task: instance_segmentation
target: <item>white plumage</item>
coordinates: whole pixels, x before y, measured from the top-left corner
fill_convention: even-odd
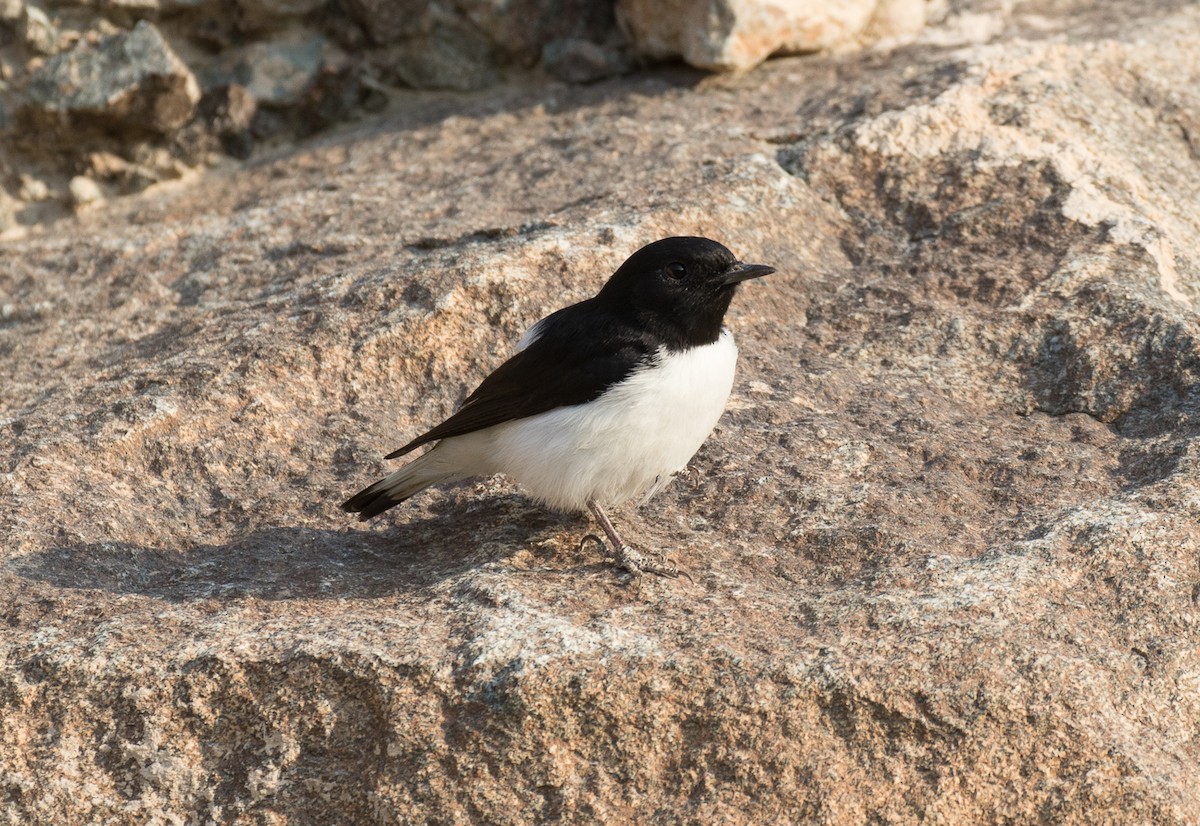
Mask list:
[[[400,498],[435,483],[500,472],[514,479],[528,494],[552,508],[582,512],[593,499],[604,505],[616,505],[638,496],[647,498],[667,483],[674,472],[681,471],[716,426],[731,390],[738,351],[730,333],[724,329],[716,342],[675,352],[662,348],[651,361],[589,403],[561,408],[440,441],[432,450],[389,476],[382,486]],[[518,347],[537,335],[535,326],[518,342]]]

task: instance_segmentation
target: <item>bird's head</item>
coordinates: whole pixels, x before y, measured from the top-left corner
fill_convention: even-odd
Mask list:
[[[743,281],[773,273],[775,268],[763,265],[742,264],[723,244],[703,237],[670,237],[649,244],[631,255],[603,287],[597,299],[634,310],[641,322],[654,328],[659,334],[684,348],[715,342],[720,334],[722,321],[738,285]]]

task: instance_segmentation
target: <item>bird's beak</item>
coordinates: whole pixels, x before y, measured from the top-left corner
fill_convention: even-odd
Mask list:
[[[728,285],[736,284],[743,281],[768,275],[775,272],[774,268],[766,265],[748,264],[737,262],[725,272],[723,284]]]

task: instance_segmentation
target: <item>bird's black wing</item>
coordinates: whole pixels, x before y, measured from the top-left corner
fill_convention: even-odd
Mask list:
[[[486,378],[450,418],[387,456],[394,459],[428,443],[472,432],[506,422],[536,415],[556,408],[581,404],[598,398],[605,390],[626,378],[639,365],[653,357],[654,347],[641,336],[586,301],[559,311],[540,322],[537,338],[525,348],[511,357]]]

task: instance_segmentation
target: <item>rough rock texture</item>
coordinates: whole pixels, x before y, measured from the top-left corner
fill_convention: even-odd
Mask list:
[[[37,68],[15,85],[11,118],[0,116],[0,187],[6,186],[26,204],[0,216],[0,234],[14,224],[33,224],[62,215],[60,211],[40,209],[29,202],[78,204],[84,190],[96,201],[104,194],[95,180],[77,173],[95,173],[99,158],[118,160],[119,172],[105,160],[106,173],[98,175],[118,192],[139,191],[152,182],[181,176],[185,165],[167,148],[180,129],[191,121],[200,99],[200,84],[154,25],[143,21],[130,30],[91,42],[79,41],[74,47],[38,63]]]
[[[127,194],[223,161],[223,153],[243,159],[265,144],[271,149],[338,124],[408,102],[404,89],[473,91],[500,85],[540,86],[552,81],[587,83],[631,72],[638,63],[681,57],[706,68],[746,68],[775,52],[885,43],[894,46],[920,29],[929,15],[925,0],[854,0],[832,5],[783,3],[773,0],[710,5],[705,3],[628,3],[623,13],[633,41],[618,27],[616,0],[109,0],[101,2],[0,0],[0,221],[0,235],[64,217],[68,205],[78,203],[71,181],[83,174],[91,183],[76,182],[106,195]],[[251,119],[234,133],[221,113],[231,95],[249,94]],[[94,171],[96,153],[118,158],[126,171],[108,177]],[[23,197],[27,178],[35,179],[48,196],[32,201]],[[967,10],[992,0],[963,0]],[[930,8],[941,9],[944,0],[930,0]]]
[[[278,107],[292,106],[300,101],[312,86],[326,60],[327,42],[319,36],[294,37],[269,42],[256,42],[243,49],[230,52],[228,70],[235,82],[246,90],[255,104]]]
[[[372,59],[386,75],[394,73],[406,84],[418,88],[474,89],[494,85],[510,67],[530,67],[538,62],[545,44],[565,38],[577,38],[599,45],[617,34],[612,2],[545,0],[426,0],[395,2],[391,0],[345,0],[346,13],[363,29],[370,44],[387,48]],[[609,74],[621,71],[621,66],[612,66]]]
[[[811,52],[875,40],[916,34],[926,23],[926,0],[840,0],[836,3],[813,0],[618,0],[618,16],[639,54],[658,59],[680,58],[695,67],[718,70],[749,69],[776,53]]]
[[[0,247],[0,531],[0,821],[7,823],[243,822],[248,823],[930,823],[1197,824],[1200,807],[1200,382],[1200,12],[1193,4],[1070,4],[993,24],[979,16],[897,54],[778,60],[747,76],[644,75],[585,88],[494,95],[471,106],[431,99],[381,123],[209,179],[85,212],[72,233],[60,228]],[[667,233],[706,233],[781,272],[741,292],[730,318],[743,352],[731,408],[687,475],[643,510],[617,513],[626,530],[690,571],[695,581],[626,583],[578,541],[589,523],[540,511],[503,479],[476,480],[425,494],[375,525],[350,523],[335,504],[391,465],[378,458],[451,409],[545,311],[590,294],[632,248]],[[1006,32],[988,45],[945,47],[971,31]]]
[[[125,194],[200,167],[221,163],[223,152],[243,159],[265,142],[276,146],[384,108],[390,97],[405,97],[402,88],[474,90],[502,83],[544,85],[550,78],[578,84],[629,72],[635,66],[615,19],[612,1],[474,0],[405,2],[282,0],[136,0],[90,4],[55,2],[43,7],[17,0],[0,2],[0,187],[6,191],[0,211],[0,233],[58,219],[75,199],[69,182],[82,172],[103,183],[107,194]],[[229,98],[249,94],[251,118],[234,133],[221,113]],[[133,174],[96,178],[92,156],[98,152],[118,159]],[[49,193],[35,203],[22,196],[28,177]]]
[[[578,38],[563,38],[548,42],[542,52],[542,64],[547,74],[559,80],[571,83],[586,83],[625,73],[630,68],[629,60],[620,50],[605,47],[590,41]]]
[[[130,128],[159,133],[172,132],[189,121],[200,96],[197,80],[174,53],[153,25],[144,21],[138,23],[131,31],[106,38],[94,47],[82,46],[54,57],[32,76],[18,111],[30,119],[29,132],[37,131],[37,140],[68,141],[82,129],[101,124],[110,129]]]

